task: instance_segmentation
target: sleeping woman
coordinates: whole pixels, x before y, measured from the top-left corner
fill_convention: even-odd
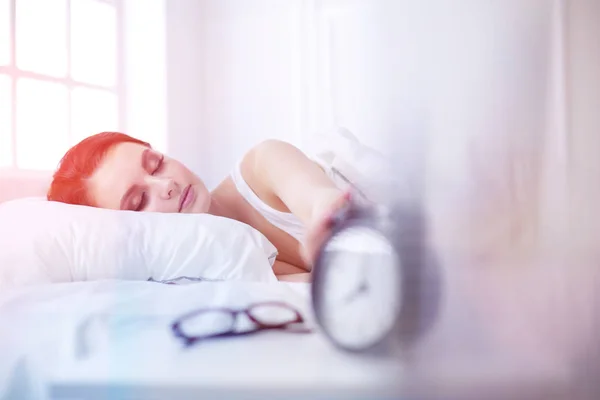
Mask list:
[[[278,279],[288,281],[309,281],[313,260],[320,246],[330,233],[332,215],[349,200],[349,194],[338,188],[321,167],[292,145],[276,140],[264,141],[247,152],[233,171],[212,191],[208,190],[202,180],[180,162],[156,151],[147,143],[122,133],[104,132],[89,137],[74,146],[64,155],[54,176],[47,196],[49,200],[72,204],[119,210],[173,213],[205,213],[237,220],[253,227],[266,236],[278,250],[279,254],[273,268]]]

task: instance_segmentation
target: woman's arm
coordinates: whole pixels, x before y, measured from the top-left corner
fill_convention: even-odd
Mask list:
[[[259,177],[263,188],[281,201],[286,208],[300,219],[307,227],[307,233],[304,245],[304,256],[307,262],[311,265],[317,250],[330,233],[331,215],[348,201],[348,194],[339,189],[320,167],[296,147],[288,143],[276,140],[269,140],[262,143],[253,149],[253,176]]]
[[[261,180],[287,207],[290,211],[308,225],[317,217],[322,207],[322,203],[332,202],[341,195],[340,191],[320,167],[296,147],[286,142],[275,140],[267,140],[254,148],[254,172]]]
[[[311,280],[312,274],[300,268],[285,262],[277,260],[274,264],[273,269],[276,276],[279,281],[296,282],[310,282]]]
[[[278,280],[284,282],[300,282],[311,283],[312,279],[312,274],[308,272],[303,272],[305,273],[298,273],[285,275],[281,275],[277,276]]]

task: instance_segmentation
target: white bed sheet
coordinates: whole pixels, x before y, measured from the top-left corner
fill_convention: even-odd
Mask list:
[[[165,398],[174,399],[197,398],[291,398],[305,399],[314,398],[396,398],[399,392],[407,394],[419,384],[409,378],[400,358],[388,355],[379,357],[347,354],[336,350],[316,328],[310,305],[309,285],[300,283],[203,282],[179,286],[139,281],[96,281],[23,287],[0,295],[0,399],[66,399]],[[426,372],[428,384],[438,392],[444,388],[454,391],[475,383],[483,385],[487,398],[514,398],[514,392],[506,393],[499,389],[512,389],[517,384],[539,391],[543,384],[556,383],[559,376],[552,369],[542,375],[540,368],[506,352],[478,346],[465,328],[471,320],[449,312],[440,326],[424,346],[435,357]],[[172,335],[169,326],[176,317],[193,309],[212,306],[243,307],[251,303],[266,300],[284,301],[300,310],[316,332],[307,335],[278,332],[265,332],[245,337],[209,341],[186,350]]]
[[[97,395],[102,399],[126,393],[142,394],[142,398],[160,393],[172,398],[196,397],[204,393],[223,394],[275,391],[290,393],[308,389],[330,393],[336,390],[355,393],[390,392],[398,383],[402,368],[397,359],[356,357],[337,351],[320,333],[302,334],[266,332],[246,337],[212,341],[187,349],[171,334],[169,325],[178,315],[197,308],[211,306],[243,307],[253,302],[265,300],[284,300],[301,311],[311,327],[315,327],[310,305],[309,285],[298,283],[204,282],[187,285],[167,285],[150,282],[116,281],[96,281],[27,287],[0,295],[0,350],[3,358],[0,364],[0,397],[13,398],[62,398]],[[111,396],[105,394],[112,389]]]

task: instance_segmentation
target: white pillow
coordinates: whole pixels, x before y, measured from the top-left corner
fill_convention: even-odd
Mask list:
[[[183,214],[141,213],[101,209],[70,205],[34,198],[15,200],[0,204],[0,288],[14,285],[106,279],[145,280],[182,282],[193,280],[228,280],[277,281],[272,269],[277,250],[263,235],[250,226],[237,221],[205,214]]]

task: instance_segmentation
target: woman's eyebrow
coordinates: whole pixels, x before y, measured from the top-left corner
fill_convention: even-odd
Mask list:
[[[127,210],[129,205],[129,201],[133,194],[139,190],[140,186],[138,185],[132,185],[123,196],[121,199],[120,205],[120,209],[123,210]]]

